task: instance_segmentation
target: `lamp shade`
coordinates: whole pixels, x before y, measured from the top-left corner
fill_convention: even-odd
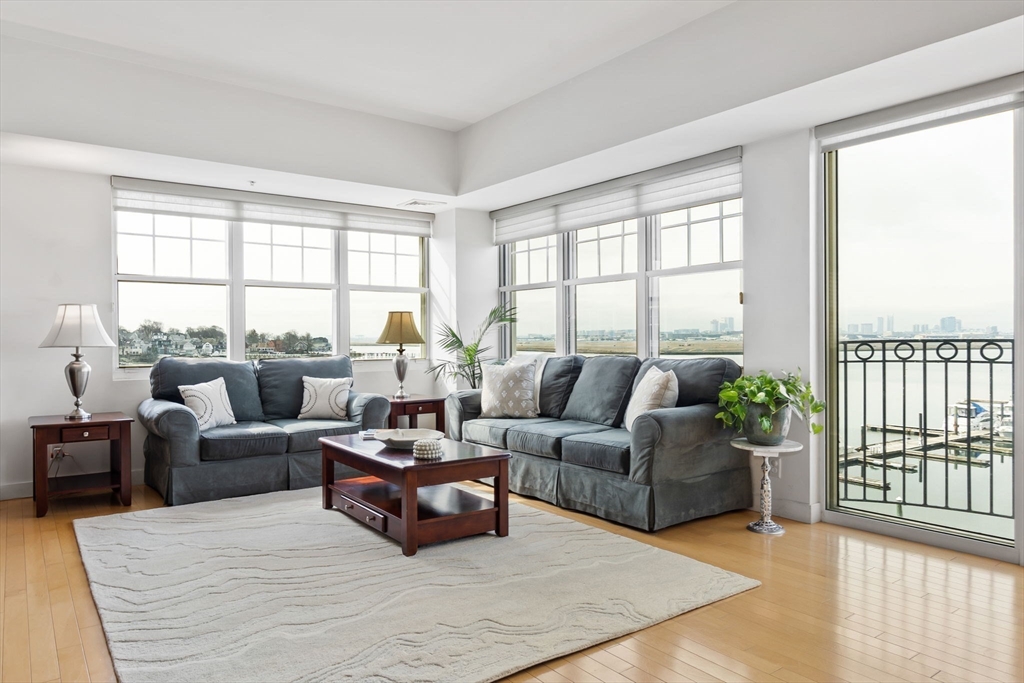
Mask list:
[[[99,317],[96,304],[62,304],[58,306],[55,320],[47,336],[39,346],[41,348],[64,347],[112,347],[116,345],[107,334]]]
[[[393,311],[388,313],[388,319],[382,332],[376,343],[381,344],[422,344],[426,343],[418,331],[415,325],[412,312],[406,311]]]

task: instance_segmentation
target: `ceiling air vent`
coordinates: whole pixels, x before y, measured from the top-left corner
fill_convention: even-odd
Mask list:
[[[397,205],[401,208],[430,208],[447,205],[445,202],[422,199],[413,199]]]

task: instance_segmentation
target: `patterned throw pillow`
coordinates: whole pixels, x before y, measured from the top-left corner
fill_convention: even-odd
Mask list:
[[[633,423],[640,414],[662,407],[665,397],[670,385],[670,377],[674,378],[675,374],[671,372],[666,373],[652,366],[643,377],[630,399],[623,422],[625,429],[629,432]]]
[[[506,417],[513,418],[534,418],[538,416],[538,410],[534,398],[534,388],[536,368],[535,363],[506,365],[482,365],[483,381],[481,402],[482,410],[480,416],[496,418]]]
[[[303,400],[298,419],[332,419],[343,420],[347,418],[347,404],[350,391],[353,385],[353,378],[320,378],[303,376]]]
[[[183,399],[186,406],[196,414],[201,432],[218,426],[236,424],[236,420],[228,396],[226,384],[224,378],[217,378],[209,382],[192,385],[179,386],[178,390]]]

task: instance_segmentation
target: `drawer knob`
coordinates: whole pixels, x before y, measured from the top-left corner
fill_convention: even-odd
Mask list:
[[[83,433],[83,437],[87,437],[89,436],[89,432],[88,431],[84,431]]]
[[[371,515],[369,516],[367,516],[366,519],[367,522],[371,522],[375,520],[375,517]]]
[[[345,510],[352,510],[354,507],[355,506],[351,504],[347,504],[343,506]]]

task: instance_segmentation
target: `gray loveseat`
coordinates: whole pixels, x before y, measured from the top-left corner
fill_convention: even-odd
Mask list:
[[[202,359],[161,358],[153,367],[150,376],[152,398],[143,401],[138,408],[139,421],[149,432],[144,444],[146,484],[160,492],[168,505],[181,504],[319,485],[321,472],[320,437],[352,433],[364,429],[385,427],[390,411],[390,401],[379,394],[350,392],[347,407],[348,421],[297,419],[303,396],[302,376],[328,378],[352,376],[352,363],[347,356],[311,359],[279,359],[250,362]],[[200,432],[195,414],[184,405],[177,387],[210,381],[223,376],[237,424],[222,426]],[[338,466],[337,476],[355,475],[355,471],[341,473]]]
[[[643,361],[631,356],[568,356],[548,359],[539,385],[539,417],[531,419],[481,418],[481,390],[458,391],[446,398],[446,412],[450,435],[455,439],[505,449],[511,453],[509,486],[512,491],[648,531],[652,531],[696,518],[751,506],[752,494],[748,455],[728,444],[735,433],[716,420],[718,386],[739,376],[741,367],[729,359],[715,358],[685,360],[651,359]],[[630,395],[651,366],[675,373],[680,385],[676,407],[659,409],[638,416],[630,432],[621,427]]]

